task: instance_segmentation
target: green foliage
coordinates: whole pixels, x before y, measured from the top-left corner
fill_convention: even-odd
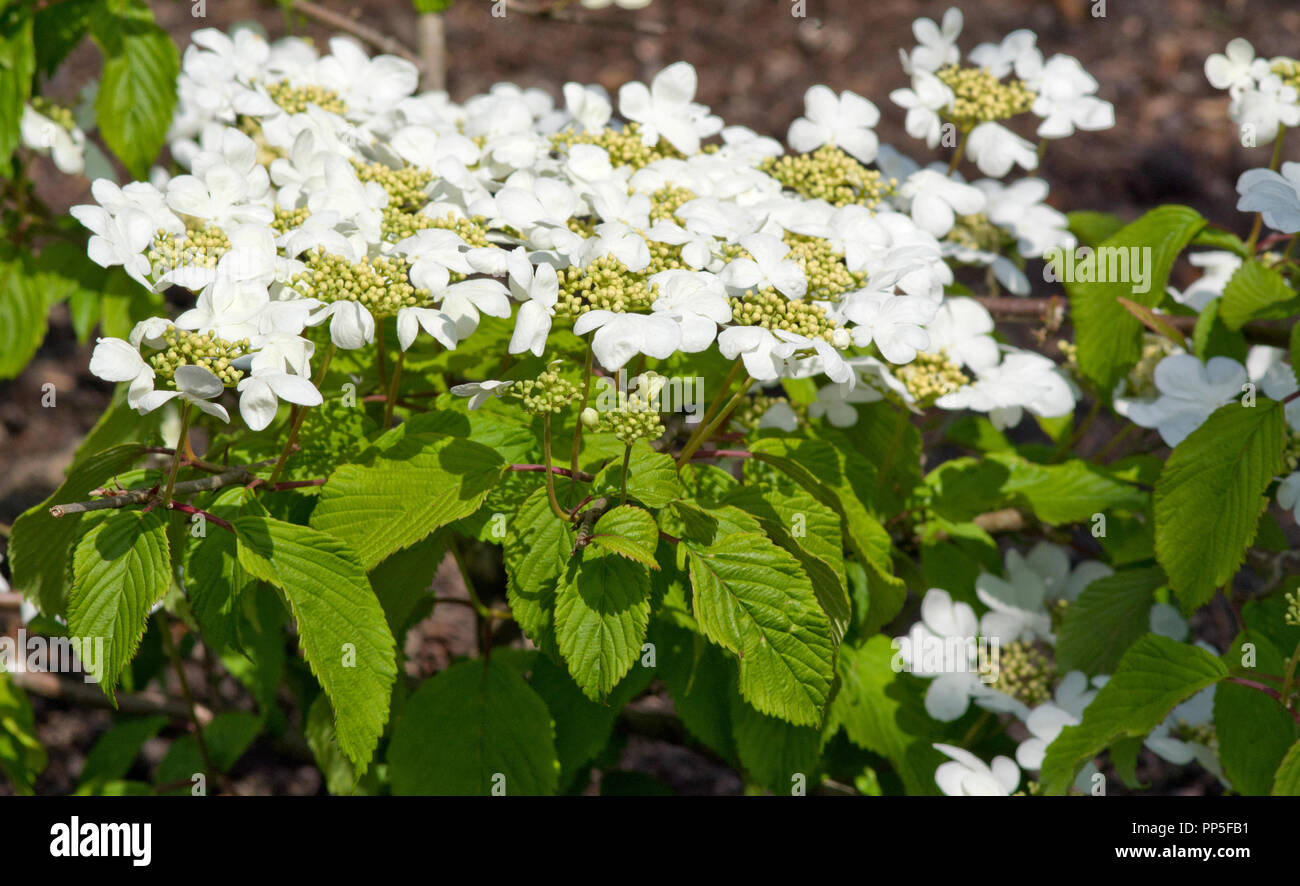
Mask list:
[[[589,549],[571,563],[556,589],[554,625],[557,644],[571,674],[586,695],[594,701],[601,700],[624,678],[639,656],[648,625],[650,581],[646,568],[615,553],[594,552]]]
[[[1293,315],[1300,306],[1300,299],[1280,272],[1250,259],[1242,264],[1225,286],[1219,308],[1219,314],[1228,328],[1235,331],[1240,329],[1248,320],[1285,318]]]
[[[1089,675],[1112,673],[1126,650],[1148,631],[1148,616],[1156,591],[1166,583],[1164,572],[1158,567],[1124,570],[1095,581],[1068,608],[1058,636],[1056,649],[1058,664],[1064,670],[1080,670]]]
[[[1253,409],[1234,403],[1221,407],[1173,451],[1157,483],[1154,500],[1156,553],[1186,614],[1208,601],[1216,589],[1229,581],[1240,567],[1266,503],[1263,494],[1271,479],[1282,470],[1286,428],[1281,403],[1261,399]]]

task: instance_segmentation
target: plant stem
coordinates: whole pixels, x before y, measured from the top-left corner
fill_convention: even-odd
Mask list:
[[[384,412],[384,418],[381,426],[385,431],[390,427],[394,408],[396,404],[397,396],[404,360],[404,352],[400,352],[395,362],[393,373]]]
[[[1276,172],[1280,167],[1286,130],[1286,126],[1280,126],[1275,142],[1274,149],[1269,169]],[[1257,212],[1247,244],[1247,250],[1250,256],[1254,256],[1263,225],[1263,214]]]
[[[306,414],[307,407],[300,407],[292,417],[290,432],[271,476],[268,481],[268,485],[274,485],[278,479],[297,440],[299,430]],[[323,383],[329,366],[336,349],[332,340],[323,359],[314,383],[318,390]]]
[[[171,466],[163,495],[163,501],[170,503],[180,463],[183,457],[183,451],[189,447],[187,438],[190,420],[191,404],[183,401],[181,407],[181,427],[177,445],[173,457]]]
[[[543,415],[543,448],[545,472],[544,473],[549,502],[554,513],[563,521],[568,522],[570,518],[569,514],[559,505],[555,490],[554,471],[552,464],[550,413]]]
[[[627,483],[630,459],[632,452],[632,447],[630,443],[625,446],[625,451],[622,464],[621,493],[621,499],[620,504],[626,504],[627,500]]]
[[[688,462],[701,445],[709,439],[747,395],[752,379],[746,374],[745,379],[740,388],[702,432],[690,441],[679,456],[677,462],[678,470]]]
[[[952,176],[959,166],[963,158],[970,131],[968,129],[963,131],[962,136],[950,161],[947,172],[948,177]]]
[[[1293,706],[1290,696],[1294,683],[1297,666],[1300,662],[1300,643],[1296,647],[1287,663],[1280,693],[1280,699],[1286,709],[1292,710]]]
[[[576,482],[583,426],[581,420],[581,409],[586,407],[590,393],[593,365],[593,354],[591,341],[594,333],[588,335],[585,360],[583,390],[579,419],[575,424],[571,452],[571,495],[576,495]]]
[[[743,361],[741,357],[737,357],[714,398],[707,408],[689,437],[683,451],[698,449],[701,442],[697,438],[708,426],[717,408],[723,403],[725,398],[730,391],[737,375],[742,371]]]
[[[165,650],[177,675],[180,686],[195,732],[195,736],[209,784],[215,785],[214,775],[217,771],[213,765],[193,698],[175,642],[171,635],[171,626],[168,618],[164,615],[160,633]]]

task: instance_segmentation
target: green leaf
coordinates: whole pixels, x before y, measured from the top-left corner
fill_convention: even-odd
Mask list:
[[[20,143],[20,122],[30,94],[32,79],[36,64],[36,53],[33,41],[33,20],[29,7],[21,4],[0,9],[0,177],[8,178],[10,168],[10,156]],[[0,347],[0,355],[8,356],[7,351]]]
[[[662,508],[684,496],[685,492],[678,477],[674,460],[667,454],[654,451],[645,441],[640,440],[634,445],[628,468],[627,494],[652,509]],[[620,459],[612,462],[599,472],[593,483],[593,494],[616,497],[620,494],[622,475],[622,464]]]
[[[217,651],[226,648],[235,638],[243,594],[254,584],[255,578],[239,563],[236,538],[232,533],[208,523],[206,527],[207,537],[188,545],[186,568],[184,572],[184,587],[193,613],[202,631],[204,641]],[[230,505],[214,504],[207,507],[208,512],[228,521],[239,515],[239,509]]]
[[[701,629],[712,641],[740,656],[740,694],[759,711],[799,725],[818,726],[822,721],[833,675],[834,645],[829,619],[818,603],[811,584],[797,560],[761,534],[741,533],[724,537],[705,550],[688,550],[689,571],[694,591],[694,612]]]
[[[841,725],[854,745],[881,755],[891,762],[909,795],[938,795],[933,772],[945,758],[931,746],[940,737],[939,724],[928,715],[924,707],[925,684],[913,675],[895,670],[893,664],[895,653],[889,638],[877,634],[859,646],[842,645],[838,666],[840,687],[831,706],[832,731]]]
[[[1230,330],[1239,330],[1247,321],[1255,319],[1279,319],[1291,316],[1300,306],[1295,292],[1279,271],[1264,266],[1257,261],[1251,260],[1243,263],[1226,284],[1220,302],[1219,315]]]
[[[362,773],[371,758],[388,717],[390,695],[396,675],[395,644],[382,609],[355,554],[344,543],[317,530],[264,517],[247,515],[235,518],[239,563],[251,574],[282,589],[293,610],[304,655],[333,705],[340,748]]]
[[[1300,796],[1300,741],[1297,741],[1289,750],[1277,770],[1271,792],[1272,796]]]
[[[1232,683],[1225,683],[1216,688],[1214,696],[1214,720],[1219,758],[1226,776],[1235,790],[1244,795],[1264,796],[1271,792],[1277,771],[1292,744],[1300,737],[1294,720],[1278,701],[1255,689]],[[1242,647],[1245,642],[1254,643],[1257,669],[1262,673],[1285,674],[1285,657],[1263,636],[1241,634],[1237,638],[1224,660],[1238,662],[1242,660]]]
[[[89,13],[96,4],[96,0],[63,0],[44,7],[37,11],[34,18],[34,25],[37,69],[47,77],[51,76],[64,59],[86,35],[89,25]]]
[[[634,667],[628,675],[613,691],[605,703],[592,702],[575,683],[566,670],[545,656],[540,656],[532,671],[531,686],[545,701],[555,725],[555,745],[561,769],[559,784],[562,789],[568,787],[583,766],[597,756],[608,742],[621,708],[648,688],[654,677],[655,669],[646,667]]]
[[[1164,572],[1158,567],[1120,571],[1092,582],[1066,610],[1057,641],[1057,660],[1061,671],[1080,670],[1091,676],[1113,672],[1125,651],[1148,631],[1150,608],[1155,601],[1154,592],[1166,583]]]
[[[762,714],[744,702],[733,692],[731,700],[733,731],[738,756],[751,781],[778,795],[789,795],[796,785],[807,791],[808,785],[815,785],[820,765],[821,734],[817,728],[794,725],[784,720]]]
[[[320,502],[311,515],[311,526],[346,541],[368,571],[396,551],[414,544],[441,526],[474,513],[507,468],[500,456],[485,446],[453,436],[410,434],[382,452],[368,451],[361,464],[342,465],[322,488]]]
[[[167,32],[154,23],[147,5],[131,0],[119,15],[105,5],[96,7],[91,16],[90,31],[105,58],[95,105],[98,125],[104,140],[137,179],[146,179],[149,167],[163,148],[177,98],[176,85],[179,72],[179,55]]]
[[[730,758],[734,751],[729,700],[737,693],[736,660],[697,633],[658,615],[652,621],[650,637],[656,646],[656,676],[662,679],[677,712],[690,735],[724,759]]]
[[[1012,502],[1028,508],[1039,520],[1052,525],[1086,522],[1095,514],[1113,510],[1139,510],[1147,505],[1147,494],[1139,488],[1115,479],[1100,469],[1082,460],[1074,459],[1055,465],[1042,465],[1030,462],[1014,453],[989,453],[987,458],[998,462],[1008,469],[1009,475],[1002,487],[1002,493]]]
[[[1086,709],[1080,725],[1065,728],[1048,749],[1041,774],[1044,793],[1065,794],[1081,767],[1118,738],[1144,736],[1161,723],[1176,705],[1227,676],[1227,669],[1219,658],[1195,646],[1179,643],[1159,635],[1149,634],[1136,642],[1122,657],[1114,674]]]
[[[606,512],[596,522],[591,539],[592,544],[655,569],[659,568],[654,558],[659,539],[659,530],[652,515],[643,509],[629,505],[623,505]]]
[[[557,588],[555,603],[555,633],[560,651],[574,680],[592,701],[600,701],[622,680],[640,655],[649,620],[650,576],[643,566],[615,554],[599,554],[586,549],[580,559],[571,564]]]
[[[48,303],[44,292],[40,286],[40,277],[33,274],[22,259],[0,262],[0,379],[13,378],[25,369],[46,336]],[[0,90],[3,90],[3,69],[0,67]],[[8,155],[0,153],[0,161]]]
[[[34,793],[34,780],[44,769],[48,762],[47,755],[37,736],[34,710],[26,695],[4,668],[0,668],[0,771],[5,774],[18,794],[29,796]]]
[[[77,543],[73,557],[74,580],[68,601],[69,635],[82,639],[82,644],[103,642],[103,655],[81,655],[83,665],[112,699],[120,675],[135,654],[145,630],[150,608],[164,595],[170,584],[170,557],[165,525],[158,513],[120,510],[99,521]]]
[[[1203,361],[1215,356],[1228,356],[1244,364],[1248,351],[1248,346],[1242,333],[1230,331],[1219,315],[1221,298],[1214,298],[1205,306],[1197,317],[1192,337],[1195,355]]]
[[[1145,263],[1150,279],[1144,292],[1135,292],[1133,282],[1083,282],[1067,283],[1081,371],[1107,395],[1141,356],[1143,325],[1116,300],[1118,295],[1148,307],[1155,307],[1164,296],[1171,268],[1181,252],[1206,223],[1199,213],[1187,207],[1172,205],[1156,208],[1112,235],[1099,245],[1097,249],[1150,249],[1150,261]],[[1098,265],[1104,263],[1098,251]]]
[[[121,720],[99,738],[87,756],[78,781],[79,791],[99,782],[117,781],[125,778],[145,742],[154,737],[169,722],[166,716],[156,715]]]
[[[1202,246],[1217,250],[1228,251],[1244,259],[1250,257],[1252,251],[1245,242],[1232,232],[1211,226],[1207,226],[1198,233],[1191,243],[1192,246]]]
[[[1095,211],[1082,210],[1067,213],[1068,227],[1083,245],[1095,247],[1111,237],[1123,227],[1123,221],[1113,214]]]
[[[1273,477],[1283,471],[1286,428],[1282,407],[1278,402],[1261,399],[1250,409],[1234,402],[1219,409],[1173,450],[1156,486],[1154,502],[1156,554],[1186,615],[1200,607],[1238,571],[1255,532],[1259,516],[1268,504],[1263,494]]]
[[[527,636],[542,650],[558,655],[554,626],[554,614],[556,587],[566,568],[575,546],[575,535],[569,523],[559,520],[551,510],[546,490],[539,487],[524,501],[515,517],[508,523],[503,555],[507,578],[507,597],[513,617]]]
[[[556,792],[559,767],[555,749],[553,724],[545,703],[512,668],[494,659],[487,662],[471,660],[459,663],[425,681],[407,702],[396,723],[388,753],[389,770],[395,795],[548,795]]]

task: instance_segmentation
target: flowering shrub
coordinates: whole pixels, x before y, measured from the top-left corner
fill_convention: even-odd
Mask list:
[[[1259,215],[1246,242],[1182,206],[1160,207],[1128,225],[1102,213],[1061,214],[1034,173],[1051,141],[1114,125],[1113,109],[1075,58],[1043,55],[1028,30],[961,52],[961,12],[919,21],[902,62],[912,84],[891,94],[911,136],[948,155],[928,167],[877,141],[879,107],[856,93],[813,85],[785,144],[722,120],[697,101],[696,69],[681,61],[616,93],[568,82],[561,96],[503,83],[462,103],[419,89],[416,66],[339,36],[321,48],[301,39],[196,30],[175,74],[175,110],[144,107],[126,123],[165,134],[173,166],[156,166],[147,134],[102,133],[140,180],[93,182],[94,203],[71,209],[115,297],[74,289],[100,327],[89,370],[119,389],[58,491],[13,525],[12,577],[49,629],[104,643],[88,670],[109,695],[136,684],[132,660],[160,606],[250,688],[259,713],[221,713],[160,768],[159,783],[227,769],[258,732],[286,729],[275,689],[289,675],[307,739],[334,792],[525,794],[581,790],[608,746],[618,713],[659,680],[691,738],[740,768],[752,785],[782,793],[825,779],[868,793],[1098,793],[1121,782],[1135,789],[1142,748],[1176,766],[1199,765],[1238,793],[1300,793],[1296,668],[1300,645],[1296,581],[1269,578],[1291,560],[1278,515],[1299,507],[1297,382],[1280,342],[1297,306],[1291,250],[1300,227],[1300,164],[1279,165],[1285,128],[1300,122],[1299,62],[1258,60],[1240,40],[1205,65],[1245,135],[1277,146],[1274,165],[1242,176],[1240,209]],[[402,678],[406,630],[430,613],[433,570],[452,557],[482,629],[481,652],[415,685]],[[1074,341],[1061,340],[1062,363],[995,324],[994,312],[1039,274],[1066,285]],[[83,170],[86,139],[68,114],[35,97],[21,111],[21,142],[70,174]],[[1086,428],[1108,408],[1135,428],[1154,428],[1173,451],[1081,452]],[[1230,649],[1194,640],[1189,626],[1221,590],[1243,621]],[[1167,286],[1172,267],[1186,249],[1206,274],[1183,293]],[[91,33],[110,50],[98,103],[109,104],[113,22],[91,17]],[[310,676],[283,659],[282,633],[291,623]],[[10,258],[14,274],[57,274],[42,256]],[[21,782],[25,756],[0,757]]]

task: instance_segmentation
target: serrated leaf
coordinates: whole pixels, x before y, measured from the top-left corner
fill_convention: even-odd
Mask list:
[[[73,583],[68,601],[69,635],[93,644],[103,641],[103,656],[82,654],[82,663],[110,698],[114,698],[118,678],[135,653],[143,636],[150,608],[163,596],[170,584],[170,558],[165,524],[157,513],[137,511],[118,511],[98,522],[78,541],[73,556]]]
[[[1264,796],[1271,792],[1277,771],[1289,749],[1298,740],[1297,724],[1279,702],[1258,690],[1229,682],[1215,688],[1213,711],[1218,754],[1224,773],[1236,791],[1243,795]],[[1242,643],[1251,642],[1255,647],[1255,665],[1261,673],[1285,673],[1285,657],[1263,636],[1242,634],[1237,637],[1224,660],[1242,662]]]
[[[1069,231],[1074,234],[1083,245],[1094,247],[1102,243],[1121,229],[1124,225],[1123,221],[1114,214],[1087,210],[1082,210],[1066,213]]]
[[[553,725],[545,703],[512,668],[494,659],[487,662],[469,660],[453,666],[424,682],[407,702],[396,724],[387,756],[394,795],[490,796],[497,790],[507,795],[550,795],[556,791],[559,766],[555,751]]]
[[[733,692],[731,705],[733,730],[737,754],[751,781],[778,795],[789,795],[795,786],[806,790],[809,784],[815,784],[820,765],[821,734],[818,729],[807,726],[797,726],[784,720],[762,714],[743,701]]]
[[[1046,794],[1065,794],[1080,768],[1118,738],[1144,736],[1161,723],[1176,705],[1227,676],[1227,669],[1219,658],[1195,646],[1179,643],[1159,635],[1148,634],[1136,642],[1123,656],[1114,674],[1085,710],[1081,724],[1068,727],[1049,745],[1041,772],[1041,783]]]
[[[850,741],[862,748],[881,755],[891,762],[909,795],[938,795],[933,772],[944,758],[931,745],[940,736],[939,725],[924,709],[925,686],[919,679],[905,672],[896,672],[892,666],[895,653],[889,638],[877,634],[858,646],[842,646],[838,666],[840,687],[831,706],[832,729],[843,727]]]
[[[293,610],[303,653],[334,708],[339,746],[360,771],[365,771],[388,719],[391,688],[396,677],[395,644],[382,609],[355,554],[342,541],[317,530],[264,517],[245,515],[233,520],[239,541],[238,562],[251,574],[282,589]]]
[[[654,509],[659,509],[684,496],[685,492],[679,479],[673,458],[667,454],[654,451],[645,441],[637,441],[633,448],[628,467],[627,494],[631,497]],[[594,493],[600,495],[619,496],[622,479],[622,460],[616,460],[600,471],[593,484]]]
[[[179,54],[168,33],[154,23],[147,6],[131,0],[118,15],[106,5],[96,8],[91,14],[90,31],[105,58],[95,105],[98,125],[103,139],[137,179],[143,179],[164,145],[177,99],[177,79],[179,72]]]
[[[611,509],[601,516],[593,528],[591,544],[643,564],[657,571],[659,567],[655,559],[655,551],[658,546],[659,531],[653,516],[643,509],[628,504]]]
[[[1244,363],[1248,352],[1248,345],[1241,333],[1230,330],[1219,316],[1220,298],[1215,298],[1206,304],[1197,317],[1192,336],[1194,352],[1203,362],[1214,356],[1227,356]]]
[[[1247,321],[1257,319],[1278,319],[1292,316],[1300,306],[1297,295],[1280,272],[1264,266],[1254,259],[1243,263],[1234,273],[1225,286],[1220,300],[1219,315],[1227,327],[1232,330],[1239,330]]]
[[[411,434],[387,449],[363,456],[364,463],[343,465],[332,474],[322,490],[321,501],[311,515],[311,526],[346,541],[368,571],[394,552],[414,544],[438,528],[475,512],[507,468],[499,454],[477,443],[450,436]]]
[[[1002,493],[1008,500],[1028,508],[1037,518],[1046,523],[1056,525],[1089,521],[1093,514],[1114,510],[1139,510],[1147,505],[1147,493],[1134,486],[1115,479],[1100,469],[1082,460],[1074,459],[1055,465],[1036,464],[1012,453],[989,453],[987,458],[999,462],[1008,469],[1009,475],[1002,486]]]
[[[567,565],[575,544],[575,534],[568,523],[560,520],[551,510],[546,490],[540,487],[526,498],[508,525],[503,554],[507,577],[507,597],[513,617],[533,643],[549,653],[558,655],[554,629],[554,613],[556,586]]]
[[[1147,307],[1154,307],[1164,296],[1170,271],[1179,254],[1205,225],[1205,219],[1187,206],[1160,206],[1107,238],[1097,249],[1150,249],[1149,286],[1141,293],[1135,292],[1133,282],[1083,282],[1067,283],[1081,371],[1107,395],[1141,356],[1142,324],[1117,301],[1117,296],[1122,296]]]
[[[38,284],[39,278],[33,275],[21,259],[0,263],[0,379],[14,378],[23,370],[35,354],[46,335],[48,303],[45,294]],[[0,158],[8,157],[7,153],[0,153]],[[0,69],[0,80],[4,70]]]
[[[1283,759],[1275,774],[1271,795],[1276,796],[1300,796],[1300,741],[1297,741],[1289,750]]]
[[[36,64],[36,53],[33,41],[33,18],[26,4],[0,8],[0,111],[0,177],[8,178],[10,157],[20,141],[20,122],[30,93],[32,78]]]
[[[1263,495],[1272,478],[1283,471],[1286,427],[1281,403],[1261,399],[1250,409],[1235,402],[1220,408],[1173,450],[1156,486],[1154,501],[1156,554],[1186,615],[1200,607],[1236,573],[1255,534],[1258,520],[1267,503]]]
[[[1164,572],[1158,567],[1120,571],[1092,582],[1066,610],[1057,641],[1057,662],[1062,671],[1080,670],[1091,676],[1113,672],[1125,651],[1148,631],[1149,615],[1155,591],[1166,583]]]
[[[649,621],[650,576],[643,566],[617,555],[595,553],[587,549],[568,569],[557,587],[555,602],[555,635],[559,649],[574,680],[592,701],[602,700],[625,676],[640,655]]]
[[[37,735],[34,710],[26,695],[4,668],[0,668],[0,769],[8,778],[17,794],[29,796],[34,793],[34,782],[47,765],[48,756]]]
[[[817,726],[821,723],[833,674],[834,644],[829,621],[798,561],[763,535],[744,533],[724,537],[702,552],[691,547],[687,554],[694,593],[694,612],[701,629],[714,642],[740,656],[740,688],[742,696],[759,711],[800,725]]]

